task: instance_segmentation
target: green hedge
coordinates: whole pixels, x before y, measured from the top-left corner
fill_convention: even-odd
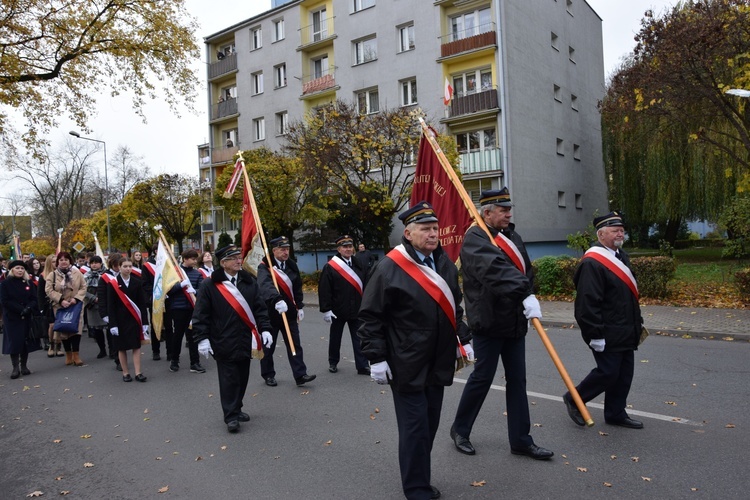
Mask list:
[[[722,238],[706,238],[708,239],[685,240],[676,240],[674,245],[674,249],[682,249],[700,247],[709,247],[716,248],[725,246],[726,240]]]
[[[668,282],[675,277],[676,265],[674,258],[659,256],[655,257],[640,257],[631,259],[631,269],[635,277],[638,284],[639,295],[642,297],[659,298],[665,298],[668,294]]]
[[[551,256],[547,256],[534,260],[532,264],[535,276],[535,286],[534,291],[543,295],[570,295],[574,292],[573,277],[578,260],[566,255],[557,257]]]
[[[735,273],[735,283],[740,293],[741,298],[745,303],[750,302],[750,268],[745,268]]]

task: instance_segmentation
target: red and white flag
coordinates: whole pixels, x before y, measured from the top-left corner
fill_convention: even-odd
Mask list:
[[[257,269],[265,254],[261,237],[262,226],[258,216],[257,209],[252,192],[252,188],[246,180],[244,192],[243,203],[242,228],[241,227],[242,243],[243,268],[255,276],[257,276]],[[244,167],[244,165],[237,169],[241,171]]]
[[[228,184],[224,193],[223,192],[223,197],[227,198],[231,198],[234,193],[242,175],[243,168],[242,165],[242,160],[240,157],[236,162],[234,167],[234,171],[232,176]]]
[[[446,76],[445,80],[444,97],[444,103],[446,106],[449,105],[453,97],[454,90],[450,83],[448,78]]]

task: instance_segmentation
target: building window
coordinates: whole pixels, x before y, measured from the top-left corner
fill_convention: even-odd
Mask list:
[[[311,60],[311,68],[312,78],[316,79],[320,78],[329,74],[329,62],[328,57],[329,56],[325,55],[319,58]]]
[[[284,39],[285,37],[284,18],[273,21],[273,27],[274,31],[273,34],[274,42],[279,41]]]
[[[558,191],[558,206],[561,207],[566,207],[565,196],[565,192],[563,191]]]
[[[225,87],[220,90],[219,97],[219,103],[227,100],[237,98],[237,91],[236,86],[233,85],[229,87]]]
[[[578,111],[578,104],[577,100],[578,100],[577,96],[573,94],[571,94],[571,107],[574,111]]]
[[[456,139],[458,152],[462,154],[482,151],[496,148],[496,132],[495,128],[477,130],[456,134]]]
[[[493,24],[491,20],[491,12],[489,7],[454,16],[450,18],[451,36],[451,41],[453,41],[477,35],[478,34],[488,32],[493,30]]]
[[[284,63],[274,67],[274,87],[276,88],[285,87],[287,84],[286,68],[286,64]]]
[[[262,31],[261,27],[256,27],[250,29],[251,35],[251,50],[256,50],[262,48]]]
[[[369,114],[379,112],[379,97],[377,88],[358,92],[356,95],[359,114]]]
[[[262,94],[264,89],[263,84],[263,72],[259,72],[251,75],[252,85],[252,89],[253,95]]]
[[[328,37],[327,30],[327,19],[326,15],[327,13],[325,8],[324,8],[312,13],[311,14],[312,19],[313,39],[313,43],[324,39]]]
[[[566,7],[567,13],[573,16],[573,4],[572,0],[566,0]]]
[[[375,0],[351,0],[353,3],[353,12],[357,12],[374,6],[375,4]]]
[[[576,144],[574,144],[573,147],[573,156],[574,160],[578,160],[579,161],[581,160],[580,151],[580,145]]]
[[[404,106],[412,105],[417,103],[417,83],[415,78],[404,80],[405,81],[400,82],[401,90],[401,105]]]
[[[556,142],[556,151],[557,155],[564,156],[564,148],[563,139],[557,137]]]
[[[360,41],[353,42],[354,52],[354,65],[366,63],[377,59],[377,40],[374,36]]]
[[[265,122],[263,117],[259,118],[253,119],[253,135],[255,141],[260,141],[265,139]]]
[[[573,47],[569,46],[569,60],[575,64],[576,63],[575,58],[575,50]]]
[[[414,34],[414,27],[413,22],[409,24],[398,28],[399,42],[399,52],[403,52],[415,49]]]
[[[479,207],[479,201],[481,193],[484,191],[498,188],[494,186],[491,178],[485,178],[481,179],[467,180],[463,182],[465,188],[467,192],[470,196],[475,206]]]
[[[237,138],[237,134],[238,130],[235,127],[234,129],[224,130],[221,133],[223,143],[224,147],[229,148],[238,147]]]
[[[583,208],[582,203],[582,195],[580,194],[575,194],[575,208],[577,209],[581,209]]]
[[[559,102],[562,102],[561,91],[561,89],[559,85],[553,84],[554,99]]]
[[[558,44],[558,36],[553,32],[551,32],[551,44],[552,48],[558,51],[559,51]]]
[[[490,68],[473,70],[462,74],[452,76],[453,82],[454,93],[456,97],[460,97],[482,91],[489,90],[492,88],[492,74]]]
[[[287,110],[282,112],[276,113],[276,135],[278,136],[287,134],[288,130],[288,114]]]

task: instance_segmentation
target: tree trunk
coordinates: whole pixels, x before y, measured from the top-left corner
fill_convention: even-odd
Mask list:
[[[670,218],[667,222],[665,229],[664,238],[672,247],[674,247],[677,237],[682,221],[682,217],[679,216],[674,218]]]

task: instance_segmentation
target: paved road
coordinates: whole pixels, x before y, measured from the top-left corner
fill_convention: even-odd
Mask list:
[[[286,359],[277,358],[278,388],[269,388],[261,381],[258,362],[253,362],[245,408],[252,418],[236,436],[227,433],[221,418],[215,364],[207,361],[208,374],[169,373],[167,361],[155,362],[144,356],[147,384],[123,383],[109,360],[95,360],[96,347],[90,338],[83,341],[84,367],[65,367],[62,358],[49,359],[41,352],[33,354],[29,364],[35,374],[10,381],[8,356],[0,357],[0,433],[2,498],[19,499],[37,490],[52,498],[67,490],[70,498],[222,498],[305,499],[402,498],[398,476],[396,424],[390,391],[355,373],[348,340],[344,342],[345,359],[336,375],[327,372],[327,328],[318,312],[310,309],[302,326],[306,362],[318,379],[305,388],[295,387]],[[642,432],[604,425],[600,400],[589,404],[596,427],[579,429],[567,417],[560,396],[565,389],[535,333],[527,339],[528,385],[535,442],[556,452],[554,459],[547,463],[510,455],[507,442],[501,372],[470,437],[479,453],[471,458],[457,453],[447,435],[469,369],[457,375],[456,383],[446,390],[442,421],[433,453],[433,481],[447,499],[548,498],[745,498],[750,482],[744,467],[744,452],[750,447],[749,346],[746,342],[706,342],[658,336],[649,339],[636,354],[636,375],[631,395],[632,415],[646,422]],[[580,380],[594,364],[582,343],[577,330],[550,328],[550,336],[574,380]]]

